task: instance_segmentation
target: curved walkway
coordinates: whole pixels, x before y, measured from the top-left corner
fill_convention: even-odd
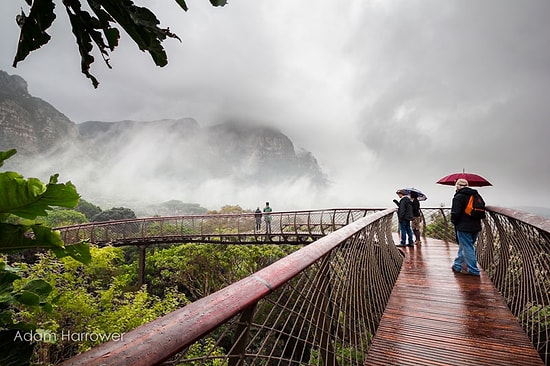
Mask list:
[[[420,245],[413,248],[402,248],[405,258],[402,269],[393,290],[370,349],[365,365],[468,365],[545,365],[532,345],[529,339],[483,270],[480,277],[452,273],[451,267],[457,248],[456,244],[433,239],[429,239]]]

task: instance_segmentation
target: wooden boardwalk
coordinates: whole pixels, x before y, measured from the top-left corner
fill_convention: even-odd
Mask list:
[[[429,239],[413,248],[401,248],[405,254],[404,264],[392,293],[369,352],[365,365],[451,365],[455,366],[490,365],[545,365],[530,341],[496,289],[483,270],[480,277],[452,273],[451,267],[458,245],[437,240]]]

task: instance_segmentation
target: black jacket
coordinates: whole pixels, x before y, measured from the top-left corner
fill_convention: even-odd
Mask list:
[[[456,192],[453,198],[451,210],[451,221],[455,226],[456,230],[467,232],[479,232],[482,228],[481,223],[481,219],[477,219],[473,218],[465,213],[464,210],[466,206],[471,195],[478,191],[468,187],[466,187],[461,189]]]
[[[398,219],[400,222],[403,221],[411,221],[413,218],[413,213],[412,202],[408,196],[404,196],[400,199],[399,203],[398,212]]]
[[[415,217],[419,217],[421,216],[420,207],[420,201],[419,203],[418,199],[412,199],[412,204],[413,216]]]

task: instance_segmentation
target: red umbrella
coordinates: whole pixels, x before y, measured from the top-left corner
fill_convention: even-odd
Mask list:
[[[483,186],[492,186],[492,184],[483,177],[479,175],[472,173],[468,173],[464,172],[458,173],[454,173],[446,176],[438,180],[436,183],[446,185],[455,185],[456,180],[461,178],[467,180],[470,186],[482,187]]]

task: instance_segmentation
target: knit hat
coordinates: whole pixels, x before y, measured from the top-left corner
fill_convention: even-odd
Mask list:
[[[396,195],[397,194],[407,195],[407,192],[405,190],[401,189],[400,189],[396,191]]]
[[[457,190],[460,189],[467,187],[468,187],[469,184],[467,180],[465,179],[460,178],[455,182],[455,186]]]

